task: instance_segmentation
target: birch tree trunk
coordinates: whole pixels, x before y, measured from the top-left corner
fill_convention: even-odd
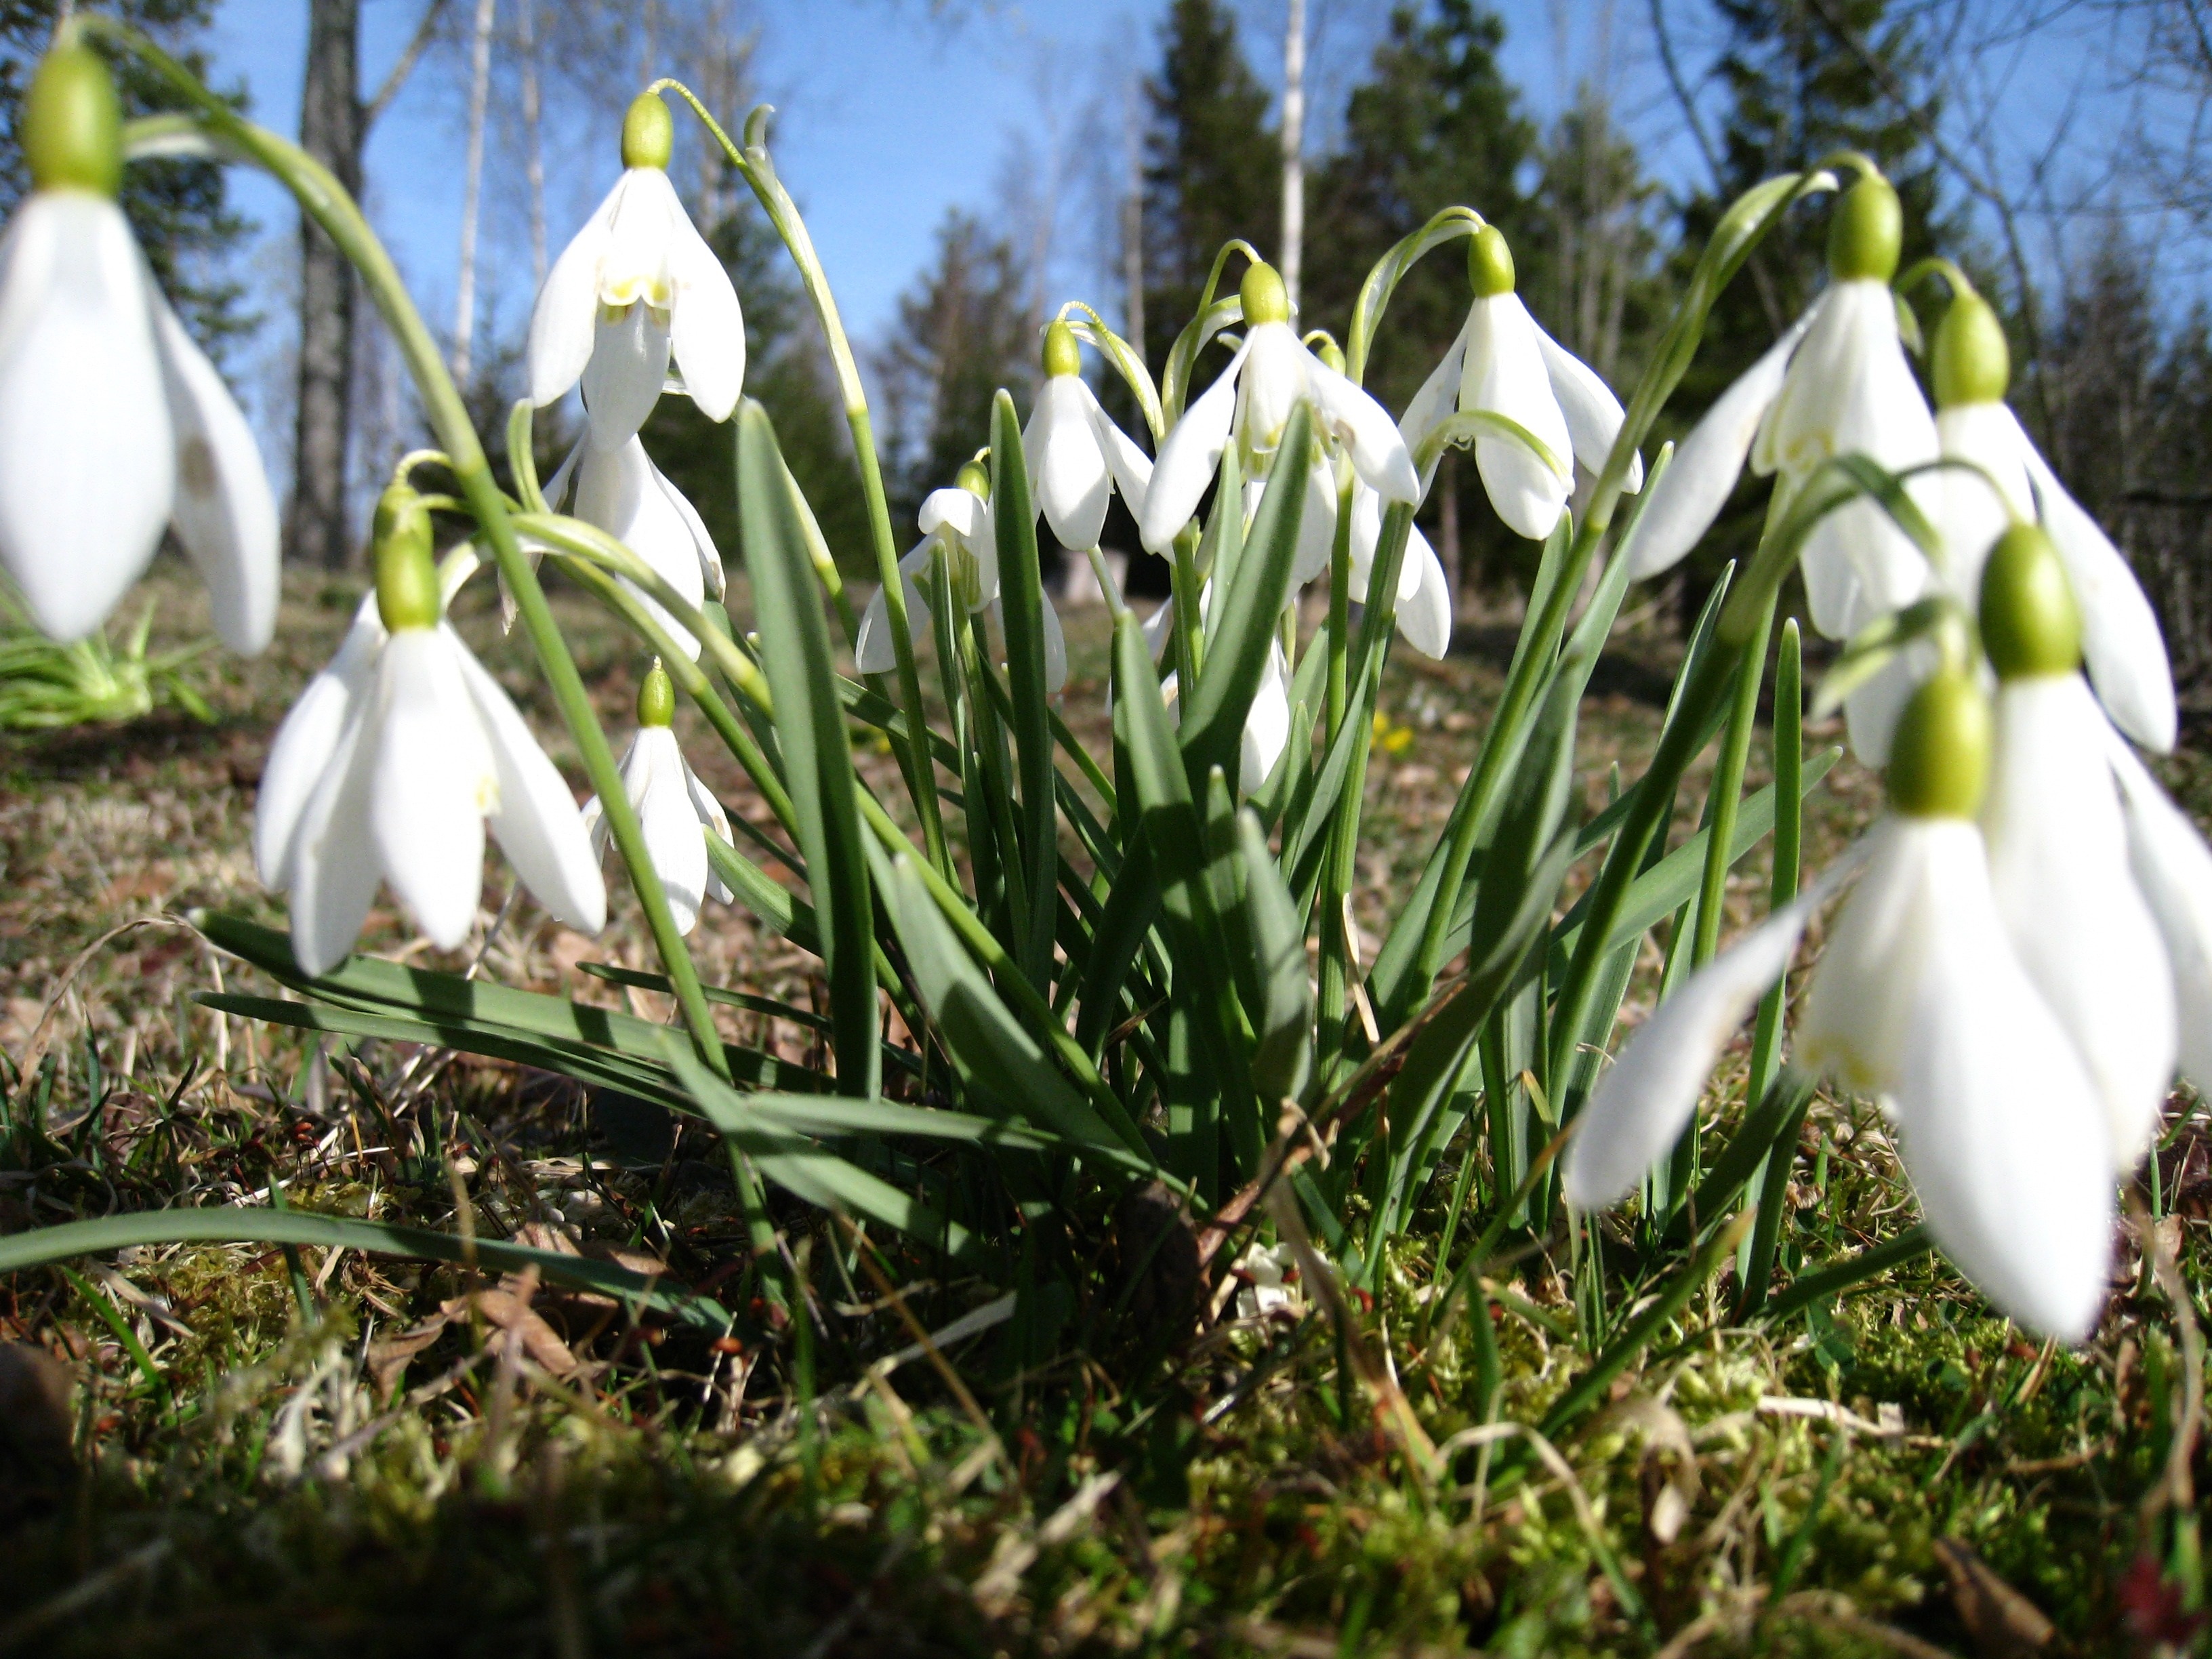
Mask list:
[[[471,372],[479,215],[493,29],[497,0],[477,0],[471,47],[471,75],[468,109],[467,147],[451,370],[457,383],[466,388]]]
[[[1284,85],[1280,138],[1282,160],[1281,212],[1282,238],[1280,270],[1294,317],[1298,308],[1301,283],[1304,206],[1303,140],[1306,39],[1304,0],[1288,0],[1284,53]]]
[[[525,130],[525,161],[532,258],[533,294],[543,287],[548,267],[543,149],[539,50],[536,15],[536,0],[520,0],[520,91],[522,119]]]
[[[286,538],[292,556],[330,568],[345,565],[354,550],[346,515],[347,461],[350,428],[349,386],[355,317],[353,275],[342,253],[313,222],[301,215],[301,320],[296,397],[295,478]],[[327,167],[350,193],[359,196],[364,118],[358,94],[359,0],[311,0],[307,55],[302,89],[301,135],[303,149]]]

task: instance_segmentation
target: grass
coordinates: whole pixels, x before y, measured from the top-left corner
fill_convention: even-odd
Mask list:
[[[75,1653],[1228,1654],[1929,1653],[2036,1650],[2132,1655],[2201,1639],[2157,1570],[2190,1536],[2160,1506],[2191,1502],[2186,1316],[2127,1241],[2097,1341],[2078,1354],[2028,1343],[1931,1257],[1768,1328],[1734,1328],[1726,1270],[1610,1385],[1603,1410],[1553,1448],[1480,1426],[1540,1420],[1588,1352],[1565,1247],[1498,1267],[1485,1287],[1500,1352],[1498,1409],[1482,1399],[1469,1322],[1429,1334],[1457,1146],[1350,1340],[1376,1342],[1430,1442],[1459,1446],[1431,1480],[1355,1377],[1342,1331],[1302,1297],[1261,1314],[1235,1296],[1202,1331],[1148,1326],[1149,1268],[1090,1346],[1041,1359],[999,1324],[916,1355],[912,1334],[988,1309],[998,1291],[877,1255],[808,1211],[778,1212],[811,1297],[795,1322],[757,1304],[721,1341],[588,1297],[353,1252],[191,1245],[0,1278],[0,1652]],[[179,918],[198,904],[281,923],[250,868],[252,792],[274,722],[344,627],[357,586],[296,580],[270,659],[202,658],[189,673],[213,720],[167,714],[0,741],[0,1231],[121,1211],[263,1200],[602,1254],[729,1294],[744,1238],[725,1163],[709,1135],[498,1064],[376,1043],[325,1050],[194,1007],[191,993],[252,976],[210,951]],[[1443,812],[1499,681],[1501,629],[1470,627],[1472,652],[1388,680],[1355,914],[1375,938]],[[1895,1233],[1911,1202],[1872,1109],[1822,1096],[1808,1115],[1787,1188],[1786,1263],[1814,1262]],[[581,974],[584,961],[653,965],[634,913],[586,941],[521,903],[494,933],[508,878],[493,861],[481,934],[450,965],[666,1018],[664,1000]],[[1626,625],[1585,707],[1578,777],[1591,805],[1651,746],[1674,647],[1650,623]],[[2190,1287],[2206,1282],[2212,1146],[2178,1096],[2147,1205]],[[694,939],[707,980],[808,1006],[810,961],[737,911],[714,906]],[[635,667],[580,603],[562,611],[611,728],[626,731]],[[1811,803],[1808,864],[1822,864],[1879,799],[1873,781],[1845,762]],[[471,594],[462,623],[543,733],[556,729],[519,641],[499,645],[489,594]],[[1103,749],[1103,625],[1073,617],[1067,719]],[[726,1034],[803,1060],[817,1030],[726,1007]],[[156,647],[203,626],[196,589],[161,574]],[[705,743],[690,750],[732,811],[763,819],[758,800]],[[388,907],[373,921],[369,949],[438,963]],[[1097,1255],[1127,1249],[1130,1221],[1070,1219]],[[2212,772],[2189,755],[2170,778],[2202,810]],[[1708,1107],[1723,1122],[1741,1111],[1741,1052]],[[1730,887],[1749,916],[1766,878],[1754,856]],[[1635,1260],[1627,1232],[1607,1222],[1600,1247]],[[1601,1310],[1617,1329],[1643,1291]],[[1656,953],[1631,996],[1649,1004]]]

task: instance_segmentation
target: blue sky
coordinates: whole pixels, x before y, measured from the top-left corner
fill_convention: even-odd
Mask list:
[[[1155,64],[1160,0],[728,0],[739,27],[758,31],[752,73],[757,94],[779,106],[770,139],[783,178],[800,202],[854,336],[864,344],[879,337],[931,249],[933,232],[948,208],[1001,202],[1011,155],[1084,157],[1079,122],[1088,107],[1107,153],[1095,166],[1115,168],[1127,89]],[[1506,66],[1540,118],[1557,111],[1581,75],[1599,74],[1614,88],[1616,108],[1662,185],[1696,185],[1702,166],[1658,66],[1644,0],[1503,0]],[[465,137],[460,66],[451,54],[425,62],[374,130],[368,156],[368,204],[434,326],[451,323]],[[2084,157],[2100,147],[2124,113],[2100,82],[2118,27],[2082,14],[1984,63],[2003,94],[1990,134],[2000,155],[2022,155],[2072,109]],[[307,9],[301,0],[224,0],[210,42],[219,79],[244,84],[258,120],[295,131]],[[586,107],[572,94],[549,108],[548,216],[554,252],[615,177],[619,93]],[[517,154],[495,149],[488,167],[484,284],[494,325],[511,337],[526,317],[532,287]],[[1309,0],[1315,29],[1310,144],[1321,148],[1389,13],[1385,0]],[[1053,297],[1085,294],[1110,303],[1114,287],[1094,258],[1103,240],[1096,195],[1071,185],[1054,243]],[[296,234],[291,206],[265,180],[240,172],[234,190],[262,234],[247,272],[260,284],[282,282]],[[363,84],[379,84],[413,29],[424,0],[364,0]],[[243,372],[249,396],[266,410],[281,405],[287,302],[270,293],[262,363]],[[1282,0],[1238,0],[1249,55],[1270,82],[1279,70]],[[1711,9],[1694,0],[1672,0],[1676,50],[1692,68],[1710,58]],[[2017,0],[1987,0],[1991,21]]]

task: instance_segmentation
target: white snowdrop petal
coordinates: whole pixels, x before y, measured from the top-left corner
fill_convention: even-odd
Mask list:
[[[364,706],[374,683],[374,661],[386,637],[373,592],[363,599],[334,659],[315,675],[286,715],[271,742],[257,793],[254,829],[255,866],[264,884],[276,890],[290,887],[295,838],[309,800],[337,757],[339,738],[357,710]]]
[[[1064,633],[1055,609],[1048,595],[1042,599],[1041,619],[1045,664],[1046,691],[1055,695],[1064,688],[1067,677],[1067,658]]]
[[[273,635],[281,588],[278,520],[275,500],[252,431],[220,374],[191,340],[159,293],[151,293],[154,321],[177,447],[176,489],[172,518],[177,534],[209,588],[216,630],[231,649],[251,656],[265,648]]]
[[[887,602],[882,588],[877,589],[864,609],[854,645],[856,670],[863,674],[887,672],[896,668],[896,647],[890,631]],[[931,614],[915,577],[927,569],[935,538],[927,538],[901,558],[898,564],[908,617],[910,641],[919,643],[931,626]]]
[[[1835,1076],[1856,1093],[1880,1097],[1894,1090],[1903,1061],[1919,963],[1928,950],[1933,893],[1956,882],[1989,885],[1981,831],[1966,819],[1888,817],[1879,821],[1863,839],[1866,871],[1838,918],[1811,977],[1798,1022],[1797,1052],[1802,1064]]]
[[[488,814],[489,830],[522,883],[550,915],[584,933],[595,934],[605,925],[606,898],[599,853],[570,789],[503,690],[449,629],[445,630],[495,767],[496,804]]]
[[[382,869],[369,824],[368,801],[375,756],[372,729],[374,704],[366,697],[350,713],[325,771],[304,810],[287,873],[292,949],[296,963],[309,975],[325,975],[352,953],[373,900]]]
[[[2103,731],[2106,721],[2078,673],[2006,681],[1996,694],[1996,747],[1983,816],[1992,890],[2022,967],[2073,1042],[2107,1114],[2109,1140],[2123,1170],[2132,1167],[2154,1129],[2174,1068],[2178,1039],[2172,975],[2161,935],[2129,870],[2127,836]]]
[[[1139,521],[1140,542],[1148,551],[1164,555],[1198,507],[1218,468],[1237,408],[1237,380],[1251,348],[1247,343],[1237,353],[1210,388],[1187,409],[1160,446]]]
[[[1085,410],[1113,475],[1115,483],[1133,515],[1141,516],[1152,476],[1153,462],[1109,416],[1086,383],[1078,380]]]
[[[678,228],[689,220],[665,170],[649,167],[627,169],[614,207],[599,267],[596,298],[603,305],[623,307],[641,301],[665,310],[672,308],[676,294],[670,259]]]
[[[1891,1103],[1900,1154],[1936,1243],[2001,1311],[2039,1333],[2077,1343],[2090,1334],[2105,1297],[2115,1214],[2112,1163],[2104,1117],[2075,1054],[2009,951],[1986,881],[1975,879],[1976,865],[1962,864],[1955,879],[1925,896],[1936,913],[1912,971],[1903,1056]]]
[[[1943,577],[1952,592],[1971,606],[1978,605],[1981,572],[1990,550],[2014,518],[2033,520],[2035,509],[2018,425],[2002,403],[1976,403],[1938,410],[1935,418],[1942,457],[1972,464],[1979,471],[1948,467],[1932,476],[1929,488],[1929,518],[1944,543]]]
[[[671,359],[671,334],[666,325],[655,318],[651,306],[640,302],[596,321],[592,349],[580,378],[592,446],[611,453],[637,434],[659,400]]]
[[[1237,428],[1245,444],[1253,451],[1265,455],[1276,448],[1293,407],[1308,393],[1310,372],[1317,364],[1288,323],[1263,323],[1250,329],[1244,350],[1248,354],[1240,382]]]
[[[2178,714],[2169,661],[2157,619],[2130,568],[2103,530],[2063,486],[2008,410],[2018,438],[2022,460],[2040,499],[2044,525],[2062,557],[2081,615],[2085,665],[2100,698],[2122,731],[2146,747],[2162,753],[2172,750],[2178,732]]]
[[[1317,453],[1309,471],[1291,576],[1291,588],[1294,592],[1328,570],[1333,555],[1340,500],[1334,470],[1326,457]]]
[[[1810,916],[1830,890],[1819,884],[1690,976],[1632,1036],[1590,1094],[1566,1153],[1564,1178],[1568,1202],[1583,1211],[1606,1208],[1627,1195],[1648,1170],[1667,1155],[1693,1115],[1705,1083],[1727,1043],[1761,995],[1785,973]]]
[[[974,541],[983,529],[986,504],[969,490],[956,486],[935,489],[926,496],[917,515],[917,526],[926,537],[949,526],[954,534],[964,541]]]
[[[1175,615],[1175,603],[1171,598],[1161,601],[1148,617],[1140,623],[1140,631],[1154,662],[1158,662],[1172,635]]]
[[[442,630],[408,628],[392,635],[380,656],[370,732],[368,826],[386,878],[426,935],[442,950],[459,947],[473,923],[481,892],[484,814],[496,805],[497,781],[490,749],[465,683],[455,644]]]
[[[724,809],[686,763],[684,769],[687,793],[702,828],[717,837],[726,845],[733,845],[732,835]],[[710,859],[707,896],[722,903],[733,902],[735,895],[717,872]]]
[[[1437,425],[1456,408],[1473,313],[1438,363],[1410,400],[1399,422],[1399,431],[1410,455],[1416,455]],[[1433,459],[1420,471],[1419,482],[1421,495],[1425,497],[1437,465]]]
[[[696,924],[708,882],[708,860],[698,814],[691,801],[674,732],[668,727],[649,726],[639,731],[632,750],[639,763],[625,785],[640,823],[647,857],[662,880],[672,918],[680,933],[690,934]]]
[[[112,202],[76,191],[35,192],[24,202],[9,234],[4,283],[5,339],[0,339],[0,557],[41,631],[59,641],[76,641],[98,629],[152,556],[170,514],[175,489],[175,441],[153,331],[150,280],[121,210]]]
[[[1516,437],[1483,434],[1474,444],[1478,469],[1494,510],[1515,533],[1537,541],[1547,537],[1564,508],[1572,487],[1571,438],[1545,369],[1534,323],[1516,295],[1508,293],[1477,300],[1472,310],[1458,405],[1462,412],[1488,411],[1514,421],[1551,453],[1551,463]]]
[[[1811,322],[1809,312],[1732,385],[1711,407],[1678,447],[1672,463],[1644,502],[1626,553],[1634,579],[1648,578],[1672,568],[1692,550],[1709,530],[1735,486],[1753,441],[1779,392],[1793,354]]]
[[[1576,459],[1593,476],[1603,471],[1625,418],[1625,410],[1616,396],[1595,370],[1558,343],[1540,325],[1533,325],[1538,348],[1554,396],[1565,421]],[[1623,483],[1626,493],[1639,493],[1644,475],[1642,457],[1632,456]]]
[[[1415,470],[1410,452],[1395,423],[1376,399],[1342,374],[1307,353],[1309,386],[1318,416],[1344,447],[1355,471],[1386,501],[1416,504],[1423,495],[1423,483]]]
[[[2191,820],[2172,803],[2125,742],[2107,728],[2106,750],[2121,786],[2132,872],[2159,927],[2173,975],[2180,1067],[2201,1091],[2212,1088],[2212,852]]]
[[[1410,647],[1431,659],[1441,660],[1449,653],[1454,622],[1452,598],[1447,574],[1437,555],[1417,526],[1411,529],[1402,562],[1395,612],[1396,628]]]
[[[1907,701],[1937,665],[1937,653],[1932,642],[1924,639],[1912,642],[1868,682],[1847,696],[1844,702],[1848,736],[1852,752],[1861,763],[1873,769],[1887,766],[1896,725]]]
[[[670,499],[669,489],[647,458],[641,441],[635,436],[610,449],[590,439],[577,470],[573,514],[622,540],[676,591],[678,595],[695,606],[704,603],[705,581],[699,550],[690,525]],[[647,611],[695,660],[700,649],[697,641],[653,599],[639,592]]]
[[[576,384],[592,353],[599,297],[600,263],[606,249],[608,234],[630,175],[624,173],[567,246],[551,269],[532,308],[526,351],[531,398],[541,408],[556,402]]]
[[[1083,550],[1097,545],[1113,485],[1113,475],[1085,399],[1086,388],[1079,375],[1048,376],[1039,393],[1024,434],[1023,448],[1037,508],[1063,546]]]
[[[1279,644],[1271,645],[1268,663],[1247,715],[1240,746],[1240,791],[1248,795],[1257,792],[1264,784],[1288,745],[1291,714],[1285,667]]]
[[[706,593],[719,600],[726,593],[726,576],[719,551],[697,510],[675,483],[656,468],[653,474],[661,489],[684,523],[698,559]]]
[[[700,411],[714,422],[729,419],[742,392],[747,362],[747,340],[740,302],[726,266],[678,205],[667,256],[674,291],[670,307],[673,357],[682,372],[684,388]]]

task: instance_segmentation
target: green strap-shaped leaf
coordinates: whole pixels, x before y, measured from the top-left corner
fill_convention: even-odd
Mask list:
[[[850,749],[819,590],[784,480],[783,464],[767,413],[749,399],[738,413],[738,462],[741,532],[760,626],[761,650],[822,938],[841,1092],[864,1097],[877,1094],[879,1073],[872,909]]]
[[[1025,933],[1015,953],[1023,970],[1040,990],[1049,988],[1057,868],[1054,746],[1048,699],[1042,596],[1036,526],[1018,419],[1012,397],[1002,388],[994,398],[992,419],[992,489],[1012,717],[1019,790],[1019,853],[1028,898]]]
[[[751,1109],[752,1098],[729,1088],[686,1051],[672,1042],[668,1060],[702,1113],[714,1123],[735,1152],[742,1152],[770,1180],[809,1204],[882,1223],[970,1265],[980,1265],[991,1255],[982,1240],[919,1198],[773,1122],[770,1116]]]
[[[1297,1096],[1303,1091],[1310,1070],[1314,1007],[1302,919],[1270,852],[1267,835],[1257,815],[1248,807],[1237,814],[1238,854],[1242,867],[1243,930],[1255,959],[1254,972],[1260,989],[1256,1004],[1248,1009],[1255,1031],[1254,1077],[1263,1102]]]
[[[922,1003],[962,1079],[976,1096],[1009,1114],[1043,1127],[1088,1152],[1149,1169],[1152,1161],[1139,1137],[1133,1144],[1113,1131],[1009,1009],[945,921],[908,854],[889,854],[871,844],[869,853],[896,933]]]
[[[0,1238],[0,1273],[137,1246],[197,1243],[307,1245],[478,1266],[499,1273],[535,1268],[545,1283],[632,1299],[721,1336],[733,1323],[731,1314],[714,1301],[609,1261],[533,1249],[495,1239],[466,1240],[454,1235],[365,1219],[289,1208],[283,1210],[222,1207],[140,1212],[36,1229]]]
[[[1181,688],[1181,739],[1191,793],[1201,793],[1207,772],[1218,766],[1234,777],[1237,769],[1245,719],[1267,668],[1277,625],[1289,597],[1310,464],[1312,434],[1310,412],[1303,401],[1297,404],[1284,428],[1259,511],[1243,541],[1224,598],[1217,582],[1218,624],[1208,630],[1205,667],[1196,689]],[[1226,511],[1241,513],[1241,504],[1231,501]]]

